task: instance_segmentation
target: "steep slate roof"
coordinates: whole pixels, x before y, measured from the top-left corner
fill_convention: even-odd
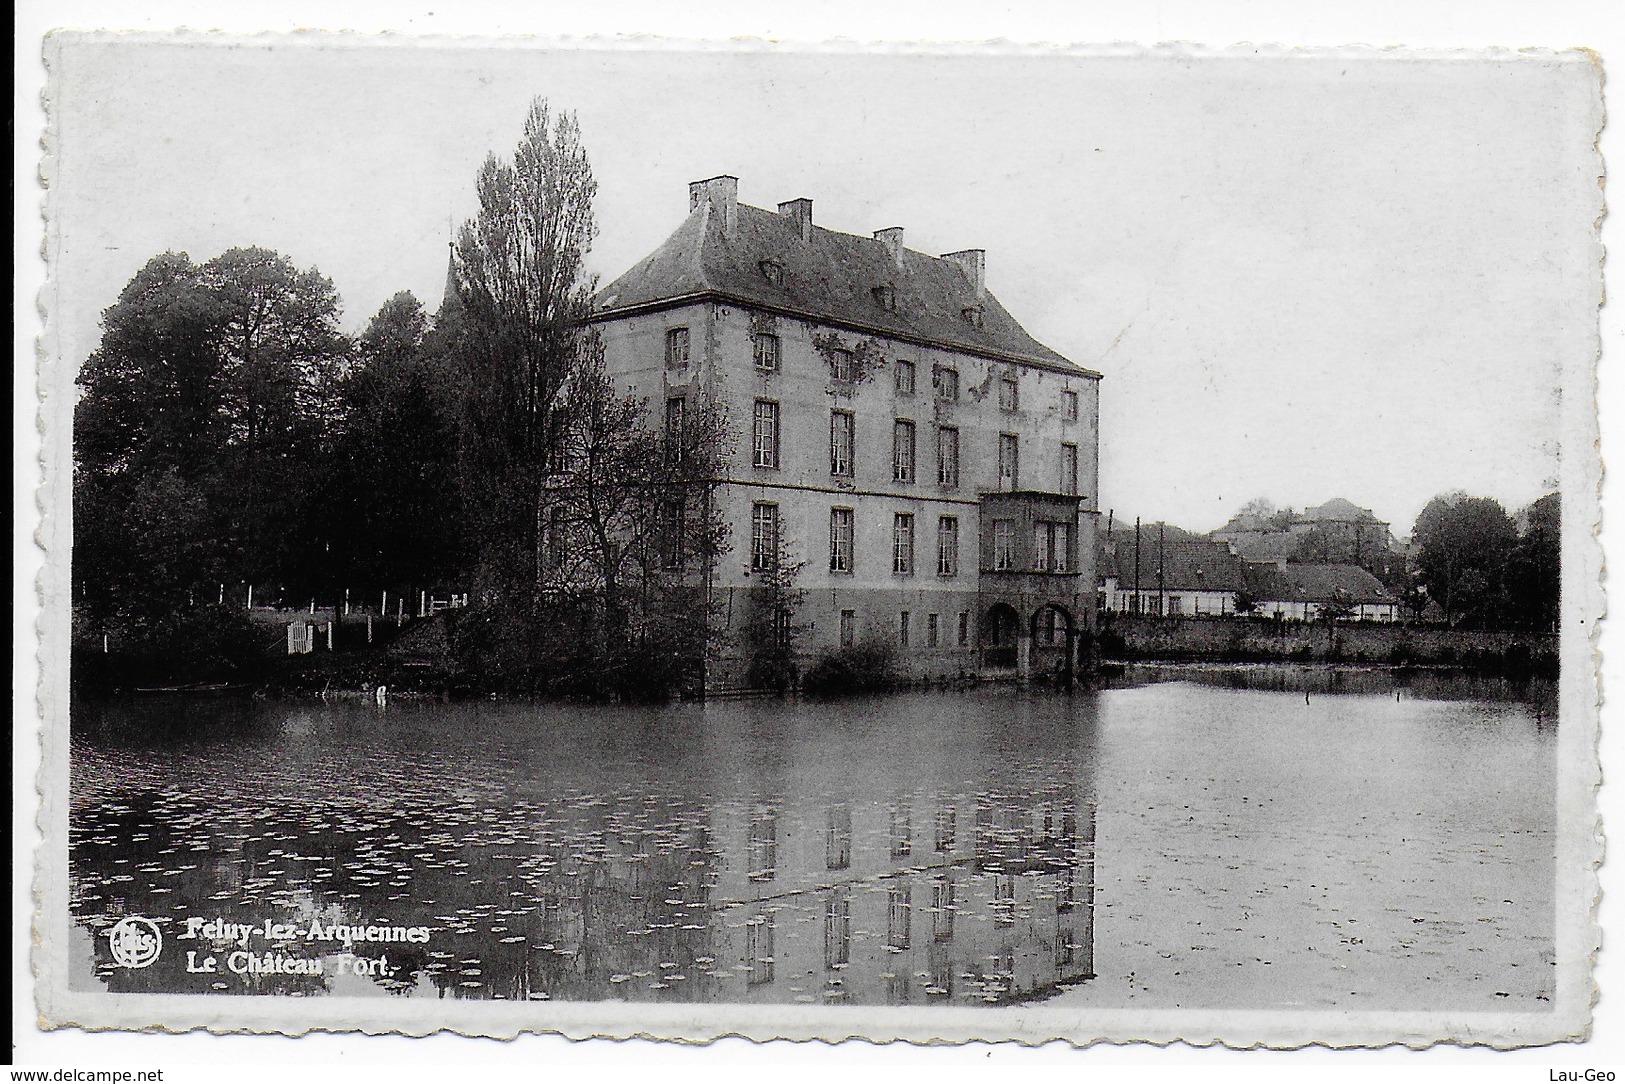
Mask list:
[[[794,217],[739,203],[734,231],[725,234],[722,214],[704,198],[661,247],[602,289],[595,298],[593,320],[607,319],[632,310],[707,296],[893,337],[1083,375],[1096,375],[1033,339],[989,292],[980,293],[955,262],[903,248],[897,262],[884,242],[812,226],[810,240],[804,241]],[[877,301],[875,289],[893,287],[894,312]],[[764,274],[763,261],[776,262],[782,270],[777,286]],[[976,327],[964,317],[965,309],[982,309],[982,327]]]
[[[1350,601],[1361,603],[1392,603],[1398,601],[1373,574],[1359,566],[1346,564],[1314,564],[1289,562],[1281,566],[1271,563],[1249,564],[1246,569],[1251,592],[1260,604],[1268,602],[1324,602],[1334,600],[1340,590],[1347,593]]]
[[[1162,548],[1164,577],[1161,586],[1164,591],[1241,591],[1247,589],[1245,564],[1224,543],[1204,540],[1165,541]],[[1119,590],[1133,590],[1135,581],[1135,560],[1133,532],[1114,532],[1099,563],[1101,577],[1116,575]],[[1157,591],[1158,548],[1155,534],[1146,535],[1142,530],[1140,549],[1140,591]]]
[[[1321,505],[1304,509],[1299,518],[1303,520],[1322,521],[1375,521],[1374,513],[1369,509],[1362,508],[1347,499],[1337,497],[1327,501]]]
[[[1258,560],[1291,559],[1296,557],[1300,540],[1299,536],[1289,531],[1258,531],[1242,530],[1230,531],[1222,529],[1213,533],[1215,537],[1229,543],[1240,557],[1246,560]]]

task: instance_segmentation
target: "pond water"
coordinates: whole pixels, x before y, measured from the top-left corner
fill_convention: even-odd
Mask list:
[[[867,1004],[994,1004],[1043,998],[1095,1007],[1546,1009],[1554,984],[1555,709],[1543,691],[1452,676],[1300,668],[1131,668],[1117,687],[1068,695],[1003,687],[826,702],[760,700],[628,709],[498,702],[452,704],[160,699],[75,704],[71,776],[70,873],[75,983],[79,988],[204,994]],[[155,958],[131,967],[131,918],[163,936]]]

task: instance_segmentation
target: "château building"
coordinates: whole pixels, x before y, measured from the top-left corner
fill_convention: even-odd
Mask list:
[[[763,576],[784,558],[799,564],[796,647],[804,662],[832,649],[877,639],[892,642],[904,671],[921,678],[994,668],[1049,672],[1073,666],[1080,634],[1092,625],[1095,579],[1099,376],[1034,340],[987,289],[983,249],[932,256],[906,248],[901,227],[859,237],[816,226],[809,198],[780,203],[776,212],[739,203],[737,178],[721,176],[689,185],[689,216],[661,246],[598,293],[593,313],[611,378],[659,408],[672,426],[700,402],[721,405],[737,438],[714,489],[716,506],[731,527],[731,546],[706,577],[717,625],[705,684],[713,691],[747,684],[751,606],[760,605]]]

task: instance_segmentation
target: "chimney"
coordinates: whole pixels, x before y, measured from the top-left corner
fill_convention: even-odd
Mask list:
[[[957,264],[973,287],[977,298],[982,298],[985,293],[985,249],[970,249],[951,253],[943,254],[942,258]]]
[[[812,230],[812,212],[813,200],[806,198],[801,198],[777,204],[779,214],[793,219],[797,224],[803,241],[810,241]]]
[[[874,232],[873,237],[885,246],[894,264],[901,267],[903,263],[904,239],[904,231],[902,227],[892,227]]]
[[[733,234],[737,223],[738,191],[738,178],[728,175],[721,175],[706,180],[690,182],[689,187],[690,213],[694,212],[704,203],[710,203],[722,216],[724,236]]]

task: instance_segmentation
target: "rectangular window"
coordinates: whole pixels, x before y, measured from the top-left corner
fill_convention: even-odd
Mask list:
[[[853,353],[846,349],[837,348],[830,351],[831,376],[835,381],[851,382],[856,380],[856,370]]]
[[[779,468],[780,405],[776,402],[765,400],[757,400],[754,407],[753,428],[753,466],[765,468]]]
[[[764,911],[760,913],[747,923],[745,953],[748,970],[747,986],[755,986],[771,983],[775,978],[774,923],[772,914]]]
[[[910,948],[911,938],[911,911],[910,886],[906,883],[899,883],[888,887],[887,926],[887,943],[890,948],[904,950]]]
[[[927,647],[939,647],[940,629],[939,615],[935,613],[929,613],[927,623]]]
[[[1019,447],[1017,435],[1006,433],[999,435],[998,454],[998,471],[1000,488],[1009,491],[1015,490],[1018,486],[1018,463]]]
[[[1058,928],[1056,947],[1056,963],[1057,969],[1065,969],[1075,964],[1078,946],[1075,940],[1076,936],[1075,928],[1069,925],[1063,925]],[[1058,906],[1058,910],[1065,910]]]
[[[914,571],[914,515],[910,513],[896,513],[894,517],[894,574],[912,575]]]
[[[680,367],[688,364],[690,359],[690,344],[689,329],[685,327],[667,329],[666,333],[665,354],[665,363],[667,367]]]
[[[958,614],[957,637],[957,644],[960,648],[969,646],[969,613],[961,610]]]
[[[1182,612],[1182,597],[1179,595],[1169,595],[1167,599],[1167,616],[1179,616]]]
[[[935,850],[940,853],[950,852],[956,844],[956,835],[957,819],[956,810],[951,806],[946,805],[938,810],[935,820]]]
[[[997,874],[994,879],[994,895],[992,906],[996,927],[1009,927],[1014,925],[1015,917],[1015,893],[1014,876],[1007,874]]]
[[[841,610],[839,629],[839,638],[841,647],[852,647],[855,642],[855,627],[856,617],[855,610]]]
[[[1019,403],[1019,385],[1017,376],[1011,372],[1000,376],[999,389],[999,406],[1002,411],[1011,412],[1017,411]]]
[[[936,398],[948,401],[957,401],[959,397],[959,390],[958,371],[951,367],[937,364],[933,369],[933,388]]]
[[[844,870],[850,866],[851,858],[852,826],[850,807],[844,805],[830,808],[827,817],[826,848],[826,866],[828,870]]]
[[[829,567],[831,572],[849,573],[853,570],[854,514],[851,508],[833,508],[831,512],[830,525],[830,562]]]
[[[751,881],[762,882],[773,880],[776,874],[776,812],[769,806],[757,806],[752,810],[749,827],[748,876]]]
[[[825,967],[832,969],[849,963],[850,943],[850,900],[843,892],[834,892],[825,900]]]
[[[1075,421],[1079,416],[1079,398],[1077,392],[1069,390],[1063,390],[1062,395],[1063,416],[1066,420]]]
[[[933,940],[939,943],[952,942],[954,934],[955,896],[953,882],[944,878],[932,882],[932,914]]]
[[[908,857],[912,851],[912,837],[911,814],[909,807],[903,803],[891,808],[890,853],[893,859]]]
[[[776,504],[760,503],[753,505],[751,536],[751,568],[756,571],[772,570],[777,565],[778,536],[778,508]]]
[[[958,575],[959,553],[959,524],[956,516],[941,516],[939,520],[937,544],[937,572],[939,576],[951,577]]]
[[[1055,572],[1067,572],[1069,568],[1069,552],[1071,547],[1072,525],[1065,523],[1039,522],[1034,524],[1034,543],[1033,566],[1036,571]]]
[[[995,571],[1006,571],[1013,570],[1015,566],[1014,547],[1014,522],[1009,520],[994,520],[992,524],[993,556],[993,567]]]
[[[894,364],[894,384],[896,393],[902,395],[911,395],[915,394],[916,378],[916,364],[911,360],[897,359]]]
[[[913,420],[897,419],[894,424],[893,474],[895,482],[912,483],[915,479],[916,428]]]
[[[777,372],[780,367],[780,340],[775,334],[757,333],[752,336],[753,356],[756,369],[765,372]]]
[[[1061,449],[1061,492],[1068,495],[1075,496],[1079,494],[1078,483],[1078,445],[1071,443],[1063,443]]]
[[[908,646],[910,639],[911,617],[910,611],[904,610],[899,612],[899,643],[903,646]]]
[[[955,984],[955,972],[954,961],[945,944],[932,944],[928,949],[926,975],[924,993],[932,998],[948,998],[953,996]],[[938,938],[938,940],[951,940],[951,930],[946,938]]]
[[[959,432],[956,427],[939,427],[937,434],[937,468],[939,485],[945,488],[956,488],[959,483]]]
[[[832,411],[830,431],[830,471],[833,476],[849,478],[853,476],[854,436],[854,416],[848,411]]]

